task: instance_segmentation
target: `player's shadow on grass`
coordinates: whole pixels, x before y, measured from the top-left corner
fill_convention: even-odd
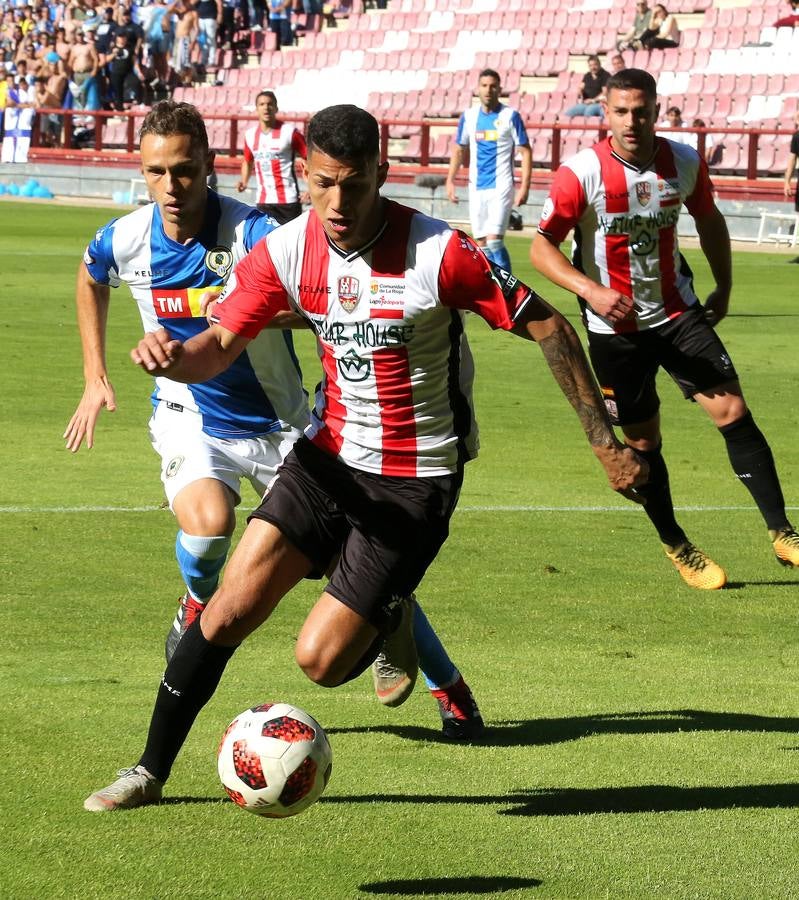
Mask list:
[[[748,587],[759,586],[776,587],[780,586],[787,587],[795,587],[799,586],[799,580],[772,580],[756,581],[754,580],[729,582],[724,586],[723,591],[740,589]]]
[[[795,734],[799,731],[799,717],[772,717],[747,714],[684,709],[675,710],[596,714],[588,716],[499,721],[487,727],[485,737],[474,743],[493,746],[539,746],[568,742],[596,735],[617,734],[668,734],[682,732],[715,731],[757,732],[783,732]],[[408,739],[449,743],[437,729],[411,725],[376,725],[326,729],[331,734],[385,733]]]
[[[727,787],[705,786],[687,788],[667,785],[642,785],[626,787],[532,789],[493,795],[437,795],[383,794],[322,797],[320,802],[340,804],[379,803],[497,805],[499,814],[509,816],[567,816],[603,813],[608,814],[663,812],[690,812],[704,810],[797,808],[799,804],[799,783],[784,783]]]
[[[367,883],[359,886],[359,890],[365,893],[380,895],[385,894],[396,896],[443,896],[467,893],[472,894],[498,895],[510,891],[538,887],[543,883],[540,879],[503,876],[464,876],[411,879],[399,879]]]
[[[509,797],[516,807],[500,810],[500,814],[510,816],[559,816],[604,813],[690,812],[704,810],[796,808],[799,804],[799,783],[747,785],[727,787],[705,786],[687,788],[669,785],[640,785],[636,786],[586,789],[562,788],[528,792],[527,797],[523,793]]]

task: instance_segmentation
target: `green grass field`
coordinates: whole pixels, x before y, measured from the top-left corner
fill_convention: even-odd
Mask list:
[[[665,450],[681,520],[692,537],[726,567],[732,584],[722,592],[701,593],[682,586],[642,512],[613,495],[536,347],[471,321],[483,450],[470,468],[450,539],[418,593],[475,693],[491,731],[479,747],[443,744],[435,705],[421,683],[402,709],[385,710],[373,698],[368,676],[332,692],[309,683],[293,662],[292,641],[320,585],[302,585],[235,656],[215,697],[201,715],[176,765],[164,805],[111,815],[85,814],[82,799],[139,757],[163,660],[163,639],[182,589],[173,556],[174,524],[162,501],[157,462],[147,439],[150,381],[127,360],[141,326],[126,288],[113,294],[108,355],[119,409],[102,419],[94,450],[68,455],[60,436],[82,392],[82,373],[73,306],[73,280],[83,246],[111,211],[3,202],[0,248],[4,271],[6,389],[3,393],[2,490],[2,653],[0,657],[0,898],[193,898],[540,897],[799,898],[797,843],[799,799],[799,574],[775,564],[758,512],[729,469],[722,442],[710,423],[663,377]],[[796,394],[799,311],[796,272],[777,254],[737,253],[733,313],[720,327],[759,423],[771,440],[790,508],[799,506]],[[287,700],[307,709],[327,727],[334,752],[333,776],[323,800],[296,820],[260,820],[225,800],[216,775],[215,749],[224,725],[240,710],[266,700]],[[307,382],[313,385],[318,366],[308,335],[299,335]],[[530,278],[526,238],[511,241],[517,275]],[[707,269],[697,252],[688,253],[702,291],[708,287]],[[575,301],[539,287],[572,316]],[[247,493],[240,518],[256,498]]]

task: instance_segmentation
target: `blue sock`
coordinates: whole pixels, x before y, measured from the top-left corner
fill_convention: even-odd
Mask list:
[[[202,603],[210,599],[217,587],[220,572],[224,564],[231,541],[229,536],[215,536],[205,537],[189,535],[179,530],[176,541],[176,555],[180,571],[191,596]]]
[[[493,263],[508,272],[511,272],[511,262],[510,257],[504,242],[501,240],[488,240],[486,246],[484,253]]]
[[[452,662],[437,635],[430,624],[425,614],[417,602],[415,609],[413,627],[413,634],[419,659],[419,664],[427,685],[430,690],[449,686],[459,679],[459,672]]]

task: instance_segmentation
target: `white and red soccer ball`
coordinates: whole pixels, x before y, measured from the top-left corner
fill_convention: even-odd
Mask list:
[[[296,815],[309,807],[321,796],[329,779],[332,767],[332,751],[325,732],[314,718],[299,708],[283,703],[268,703],[243,711],[226,728],[218,749],[218,773],[227,794],[239,806],[258,815],[281,818]]]

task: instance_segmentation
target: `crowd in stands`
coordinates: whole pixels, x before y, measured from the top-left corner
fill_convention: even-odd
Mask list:
[[[0,110],[12,85],[16,104],[51,109],[124,111],[169,95],[195,103],[208,115],[252,114],[255,94],[263,87],[277,88],[283,107],[299,114],[329,100],[333,89],[385,119],[452,118],[472,101],[471,79],[482,66],[498,67],[510,105],[517,107],[526,121],[566,121],[575,127],[601,123],[604,86],[612,72],[629,65],[648,68],[658,79],[664,103],[681,109],[688,128],[766,121],[781,114],[766,111],[769,90],[794,98],[794,66],[762,68],[759,75],[738,69],[735,78],[750,82],[750,89],[717,91],[715,83],[728,77],[719,59],[709,68],[707,59],[720,48],[768,47],[773,38],[760,33],[799,26],[799,0],[767,0],[765,9],[716,7],[711,0],[666,0],[666,5],[645,0],[610,0],[608,9],[550,7],[537,0],[501,0],[495,15],[479,12],[488,0],[458,0],[453,4],[415,0],[112,0],[0,0],[0,77],[8,71],[14,79],[0,79]],[[59,144],[62,117],[52,112],[40,117],[40,143]],[[398,158],[419,158],[419,130],[398,129]],[[221,120],[208,122],[214,148],[225,151],[236,138]],[[437,131],[431,138],[429,159],[440,162],[448,158],[451,135]],[[103,145],[118,147],[126,142],[124,122],[103,124]],[[535,133],[534,158],[548,158],[551,136]],[[580,131],[563,132],[561,154],[579,149]],[[741,143],[736,154],[726,154],[733,170],[742,168],[746,149]],[[718,159],[723,138],[703,142],[704,153]],[[543,76],[558,82],[531,89],[524,79]],[[780,163],[767,149],[758,169],[772,169]],[[781,116],[790,119],[798,103],[786,101]],[[763,102],[763,115],[755,115],[754,101]]]

